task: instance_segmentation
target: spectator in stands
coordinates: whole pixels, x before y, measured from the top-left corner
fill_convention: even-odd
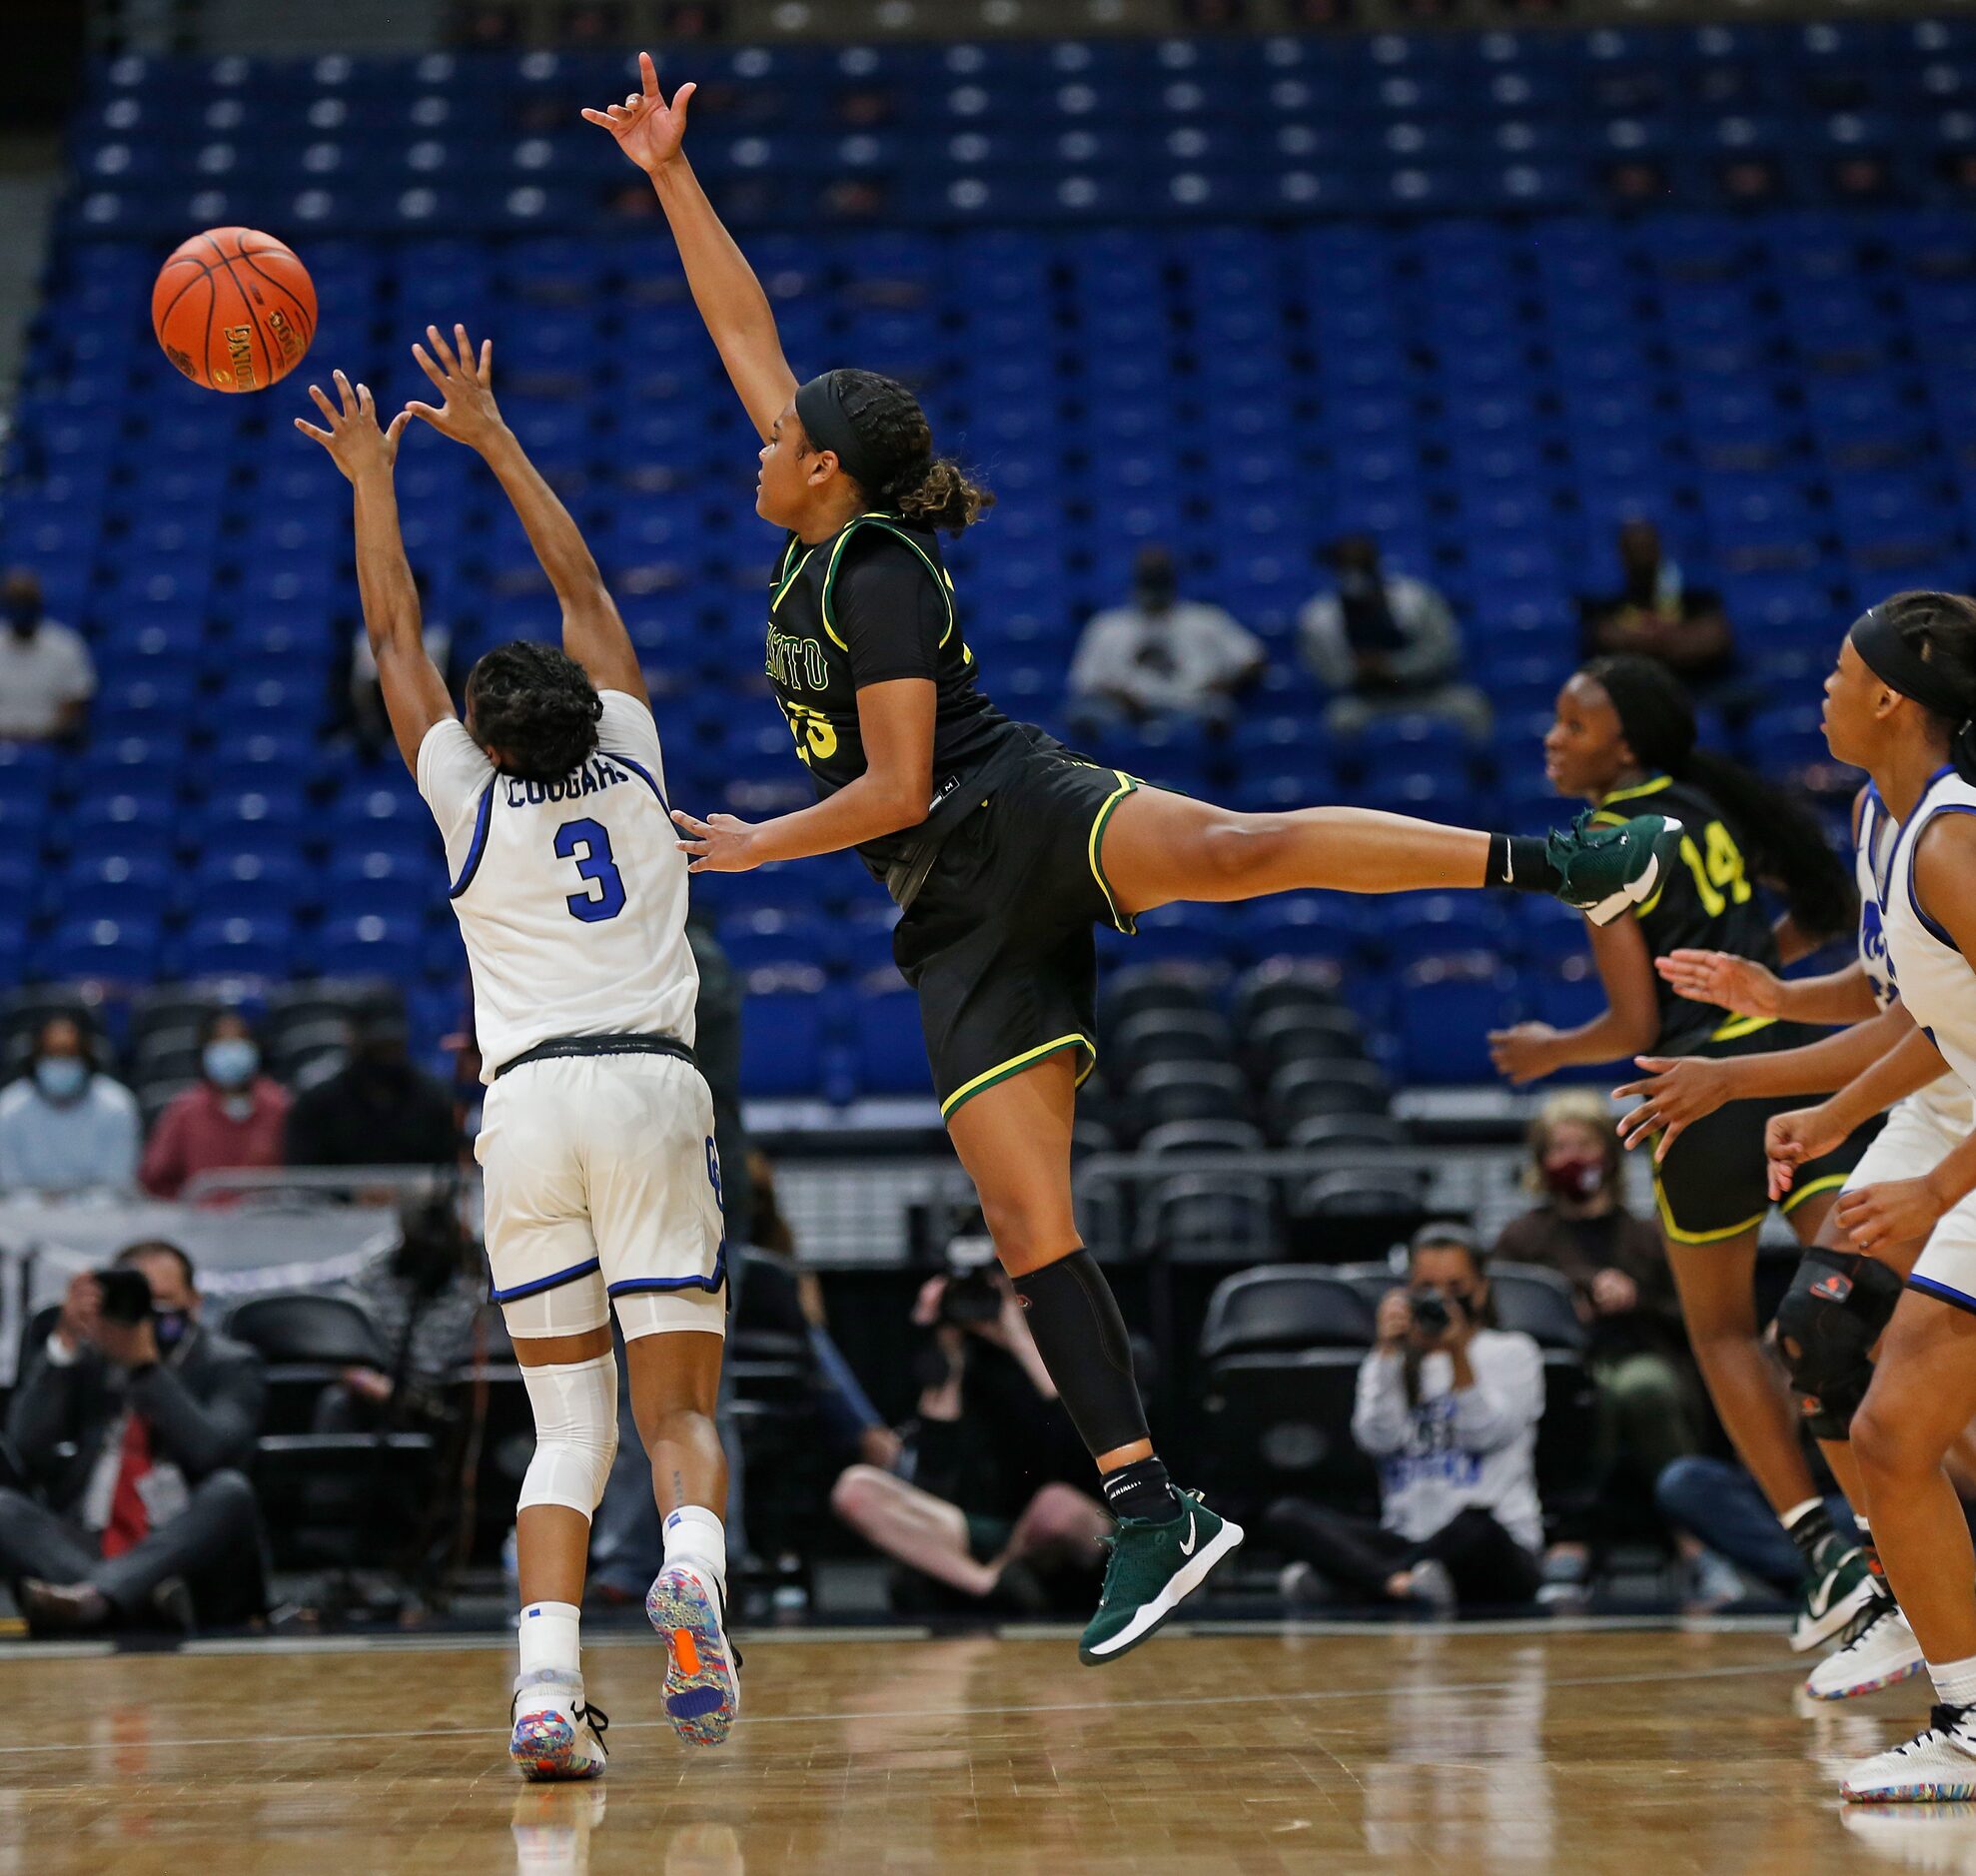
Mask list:
[[[140,1273],[149,1291],[149,1311],[126,1310],[95,1273],[81,1273],[70,1282],[51,1334],[28,1361],[7,1412],[8,1435],[39,1495],[0,1487],[0,1566],[37,1633],[87,1631],[165,1621],[180,1627],[256,1614],[264,1599],[256,1500],[245,1470],[254,1449],[266,1389],[260,1358],[251,1350],[203,1327],[193,1267],[183,1250],[161,1240],[131,1245],[115,1259],[115,1270]]]
[[[1417,1233],[1411,1246],[1408,1285],[1385,1296],[1377,1313],[1377,1342],[1360,1369],[1352,1430],[1356,1442],[1379,1463],[1382,1511],[1378,1524],[1302,1499],[1282,1499],[1267,1513],[1270,1532],[1295,1560],[1284,1574],[1285,1594],[1301,1598],[1316,1573],[1350,1594],[1452,1607],[1457,1603],[1525,1603],[1538,1590],[1543,1532],[1534,1472],[1535,1435],[1545,1394],[1540,1353],[1528,1335],[1494,1329],[1485,1256],[1465,1226],[1432,1222]]]
[[[1734,658],[1733,634],[1716,592],[1686,584],[1679,566],[1666,556],[1654,523],[1636,516],[1621,523],[1616,544],[1624,583],[1617,592],[1581,599],[1581,657],[1632,651],[1659,660],[1694,688],[1721,678],[1730,672]]]
[[[1382,714],[1423,714],[1447,718],[1478,738],[1487,735],[1491,716],[1486,699],[1476,687],[1458,681],[1462,652],[1458,627],[1446,598],[1424,581],[1383,568],[1377,543],[1367,535],[1340,536],[1326,552],[1336,584],[1308,601],[1299,619],[1304,661],[1331,693],[1326,725],[1334,735],[1353,736]]]
[[[145,1190],[160,1198],[177,1199],[188,1184],[205,1172],[280,1167],[290,1100],[284,1088],[260,1072],[260,1048],[246,1017],[238,1010],[219,1010],[206,1017],[201,1030],[201,1081],[174,1097],[157,1120],[143,1158],[141,1178]]]
[[[376,1323],[387,1369],[350,1368],[324,1393],[315,1412],[315,1431],[438,1430],[447,1424],[446,1386],[456,1371],[475,1359],[477,1334],[490,1305],[483,1255],[461,1224],[456,1193],[450,1189],[400,1210],[400,1243],[375,1257],[351,1282],[348,1289]]]
[[[931,1335],[922,1366],[918,1415],[896,1473],[864,1461],[847,1467],[831,1489],[832,1508],[882,1553],[977,1601],[996,1594],[1034,1608],[1046,1600],[1037,1572],[1070,1568],[1087,1577],[1102,1563],[1101,1539],[1113,1527],[1109,1512],[1066,1480],[1081,1474],[1088,1463],[1025,1325],[1013,1291],[984,1240],[960,1242],[950,1253],[950,1273],[930,1279],[919,1294],[911,1321]]]
[[[1803,1559],[1750,1474],[1737,1462],[1691,1453],[1672,1462],[1654,1481],[1654,1501],[1664,1518],[1686,1538],[1792,1600],[1802,1595]],[[1836,1489],[1824,1497],[1836,1528],[1848,1528],[1854,1513]],[[1697,1598],[1714,1603],[1735,1599],[1718,1576],[1715,1591]]]
[[[1588,1362],[1597,1384],[1606,1438],[1614,1456],[1629,1462],[1644,1485],[1699,1444],[1687,1344],[1667,1260],[1655,1226],[1627,1212],[1621,1188],[1621,1148],[1604,1098],[1581,1091],[1560,1093],[1546,1101],[1530,1128],[1530,1183],[1542,1196],[1538,1206],[1506,1225],[1494,1245],[1494,1258],[1550,1268],[1568,1280],[1589,1335]]]
[[[95,667],[83,638],[71,628],[46,618],[40,578],[28,568],[13,568],[0,581],[0,612],[4,612],[5,629],[0,631],[0,740],[44,741],[79,738],[85,729],[89,702],[96,689]]]
[[[1087,723],[1118,715],[1134,722],[1179,715],[1224,721],[1232,711],[1231,698],[1259,674],[1266,660],[1263,645],[1221,606],[1179,598],[1173,558],[1166,548],[1149,544],[1137,554],[1132,602],[1097,613],[1084,629],[1068,680],[1074,705]]]
[[[88,1034],[73,1015],[47,1017],[37,1035],[28,1073],[0,1093],[0,1189],[23,1189],[54,1193],[134,1190],[137,1180],[141,1127],[138,1104],[128,1089],[93,1065]]]
[[[459,1130],[449,1092],[411,1063],[403,1018],[376,1010],[352,1019],[350,1060],[336,1074],[300,1095],[289,1112],[285,1141],[285,1163],[295,1166],[455,1165],[459,1154]]]

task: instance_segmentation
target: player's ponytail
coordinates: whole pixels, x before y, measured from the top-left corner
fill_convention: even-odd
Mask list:
[[[1951,759],[1962,778],[1976,782],[1976,602],[1965,596],[1934,591],[1914,590],[1896,594],[1874,608],[1931,667],[1937,668],[1959,700],[1959,718],[1936,710],[1931,712],[1949,733]]]
[[[517,640],[489,651],[475,665],[468,680],[467,699],[474,735],[484,748],[499,751],[501,771],[524,780],[546,781],[563,777],[578,767],[595,749],[602,703],[585,670],[559,648],[538,642]]]
[[[920,525],[958,533],[980,518],[996,499],[988,489],[972,480],[953,461],[933,457],[931,429],[917,398],[903,385],[879,374],[855,369],[837,369],[798,394],[798,414],[818,448],[833,448],[872,505],[896,512]],[[832,433],[840,422],[850,433],[842,448]]]
[[[1728,758],[1696,747],[1696,724],[1692,704],[1676,677],[1659,661],[1632,654],[1614,654],[1589,661],[1583,671],[1604,689],[1618,716],[1622,734],[1640,766],[1690,782],[1721,806],[1753,875],[1780,892],[1800,932],[1815,944],[1851,930],[1858,914],[1855,884],[1815,816],[1795,797]]]

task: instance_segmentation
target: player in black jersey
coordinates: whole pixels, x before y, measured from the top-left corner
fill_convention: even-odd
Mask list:
[[[681,253],[689,286],[736,391],[762,439],[756,512],[788,531],[768,588],[767,674],[819,794],[815,805],[759,825],[677,814],[694,871],[731,870],[854,847],[902,908],[894,956],[918,995],[941,1110],[1049,1373],[1101,1472],[1107,1503],[1121,1521],[1099,1609],[1080,1644],[1086,1662],[1106,1661],[1145,1640],[1241,1539],[1241,1530],[1171,1485],[1148,1436],[1123,1324],[1103,1272],[1083,1248],[1073,1215],[1070,1169],[1075,1090],[1094,1062],[1095,923],[1131,932],[1136,915],[1177,900],[1229,901],[1309,886],[1361,892],[1496,886],[1550,892],[1607,920],[1648,896],[1671,861],[1673,828],[1655,812],[1606,828],[1522,840],[1345,808],[1244,816],[1150,787],[1076,756],[1039,730],[1007,719],[983,696],[937,536],[976,521],[990,497],[934,453],[924,413],[904,386],[865,371],[837,370],[797,385],[761,287],[704,196],[681,152],[689,85],[666,106],[647,57],[640,91],[605,111],[585,111],[651,179]]]
[[[1647,1056],[1729,1057],[1798,1048],[1817,1035],[1803,1024],[1735,1013],[1679,994],[1653,962],[1678,950],[1724,950],[1772,969],[1853,928],[1858,901],[1848,872],[1805,807],[1727,759],[1696,749],[1694,712],[1678,681],[1656,660],[1617,654],[1593,660],[1564,684],[1544,747],[1546,774],[1560,793],[1585,796],[1605,822],[1650,801],[1683,823],[1676,856],[1664,882],[1633,913],[1589,934],[1609,1008],[1571,1031],[1526,1022],[1491,1038],[1496,1066],[1519,1085],[1563,1068]],[[1806,1647],[1843,1627],[1865,1585],[1867,1560],[1849,1534],[1835,1534],[1812,1485],[1783,1379],[1759,1339],[1752,1286],[1758,1234],[1770,1206],[1764,1134],[1768,1119],[1799,1104],[1791,1095],[1731,1102],[1680,1129],[1653,1166],[1657,1210],[1690,1339],[1711,1397],[1740,1456],[1806,1556],[1807,1604],[1795,1640]],[[1856,1137],[1801,1168],[1782,1210],[1808,1247],[1867,1142]],[[1774,926],[1757,885],[1774,887],[1788,909]]]

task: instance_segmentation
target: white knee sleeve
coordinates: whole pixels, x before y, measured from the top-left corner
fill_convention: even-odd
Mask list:
[[[518,1497],[518,1508],[555,1503],[591,1516],[601,1498],[617,1445],[617,1372],[614,1354],[608,1351],[592,1360],[572,1364],[526,1367],[521,1371],[533,1410],[536,1444]]]

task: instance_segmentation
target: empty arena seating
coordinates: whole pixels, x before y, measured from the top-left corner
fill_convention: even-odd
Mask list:
[[[952,550],[968,638],[1004,707],[1057,728],[1077,627],[1123,591],[1142,542],[1172,545],[1186,591],[1219,600],[1265,639],[1272,666],[1237,736],[1099,749],[1151,778],[1256,807],[1345,799],[1529,830],[1554,817],[1532,738],[1575,651],[1577,595],[1614,585],[1613,526],[1651,515],[1692,582],[1722,591],[1754,704],[1723,738],[1782,772],[1820,761],[1813,680],[1854,608],[1902,584],[1968,585],[1976,490],[1976,225],[1956,192],[1976,173],[1976,23],[1961,20],[1555,32],[694,51],[693,157],[756,260],[799,372],[854,360],[918,385],[940,436],[1001,493],[994,516]],[[103,681],[84,751],[0,747],[0,982],[380,975],[401,983],[422,1048],[459,1023],[466,979],[432,825],[395,755],[369,765],[333,733],[358,618],[344,483],[289,428],[302,389],[223,399],[181,383],[148,336],[148,287],[162,254],[195,227],[243,221],[292,241],[314,273],[323,324],[303,379],[343,367],[391,404],[425,391],[406,349],[430,319],[492,335],[504,408],[585,526],[650,670],[675,798],[755,816],[801,802],[807,787],[758,676],[763,583],[775,543],[749,510],[754,441],[716,366],[643,183],[575,110],[623,89],[621,59],[536,53],[384,60],[118,60],[99,67],[71,138],[75,168],[26,370],[0,519],[0,560],[39,567],[53,614],[88,633]],[[1486,1077],[1482,1031],[1524,1015],[1571,1021],[1591,996],[1572,922],[1547,905],[1305,899],[1244,908],[1168,908],[1109,958],[1249,968],[1278,955],[1332,961],[1374,1077],[1424,1083]],[[695,885],[750,983],[749,1091],[839,1100],[928,1089],[886,956],[887,903],[850,860]],[[1332,747],[1294,639],[1323,541],[1357,527],[1450,595],[1497,726],[1485,744],[1407,725]],[[462,654],[552,625],[553,608],[499,490],[467,452],[415,430],[399,473],[409,550]],[[1275,1086],[1321,1044],[1321,1024],[1258,1030],[1217,1003],[1243,1056],[1236,1087],[1134,1093],[1154,1039],[1111,1030],[1109,1084],[1135,1127],[1228,1118],[1287,1132]],[[1735,195],[1733,166],[1768,165],[1767,193]]]

